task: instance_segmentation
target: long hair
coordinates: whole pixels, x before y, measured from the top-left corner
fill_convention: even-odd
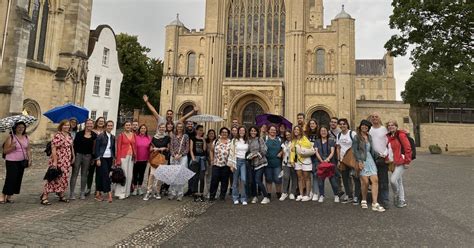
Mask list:
[[[248,136],[246,128],[244,126],[240,126],[239,128],[238,126],[238,130],[237,137],[234,137],[238,139],[242,138],[240,136],[240,131],[242,128],[245,132],[243,137],[242,137],[245,143],[247,143],[248,139]]]
[[[215,140],[216,140],[217,137],[216,132],[214,129],[209,129],[206,136],[206,143],[209,143]],[[212,140],[210,140],[209,135],[211,132],[214,133],[214,139]]]
[[[259,138],[260,136],[260,132],[259,128],[255,126],[251,126],[248,130],[249,138],[251,137],[250,133],[252,130],[252,129],[256,130],[256,138]]]
[[[311,119],[307,122],[306,127],[306,136],[315,135],[317,136],[319,133],[319,124],[315,119]],[[311,122],[314,122],[316,125],[316,127],[313,131],[310,127]]]
[[[303,128],[301,126],[297,125],[293,127],[292,136],[292,140],[297,140],[305,135],[303,131]],[[299,137],[295,136],[294,131],[297,129],[299,129]]]
[[[24,127],[24,131],[23,129],[22,135],[26,135],[26,126],[25,122],[21,121],[16,122],[13,126],[12,129],[12,131],[10,133],[10,134],[15,135],[16,135],[16,130],[19,125],[23,125]]]
[[[143,127],[145,127],[146,131],[145,130],[145,135],[148,135],[148,129],[146,125],[145,124],[141,124],[143,125],[140,125],[137,131],[139,136],[140,134],[140,129]]]

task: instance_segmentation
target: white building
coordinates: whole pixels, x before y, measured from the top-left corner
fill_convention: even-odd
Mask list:
[[[121,85],[123,74],[119,66],[115,34],[112,28],[107,25],[99,25],[96,30],[91,30],[90,33],[88,53],[88,70],[86,91],[85,92],[84,107],[90,110],[90,118],[95,119],[102,116],[107,120],[112,120],[117,124],[117,119]]]

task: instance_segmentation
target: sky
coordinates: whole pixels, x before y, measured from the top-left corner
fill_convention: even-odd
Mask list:
[[[91,30],[99,25],[108,24],[113,28],[116,34],[125,33],[138,36],[139,42],[143,45],[151,49],[150,56],[163,59],[164,50],[165,26],[176,18],[176,14],[180,13],[180,20],[190,29],[197,29],[204,28],[205,8],[205,0],[94,0],[93,4]],[[385,53],[384,44],[396,31],[389,28],[388,24],[392,9],[390,0],[324,0],[325,25],[329,25],[331,20],[341,11],[341,5],[345,4],[345,9],[356,21],[356,59],[381,59]],[[397,100],[401,100],[400,94],[413,69],[409,57],[395,57],[395,76],[397,84]]]

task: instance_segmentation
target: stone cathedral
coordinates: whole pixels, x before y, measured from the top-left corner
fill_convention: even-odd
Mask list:
[[[166,27],[164,74],[162,84],[160,113],[165,113],[169,108],[181,115],[198,105],[203,113],[218,115],[227,120],[227,124],[235,118],[245,125],[253,123],[256,115],[263,113],[273,113],[283,115],[294,122],[297,114],[301,112],[323,124],[327,124],[331,116],[346,117],[353,123],[357,120],[358,102],[386,102],[395,100],[395,83],[393,67],[393,59],[388,53],[381,59],[355,60],[355,20],[342,8],[339,14],[332,19],[330,25],[325,25],[323,0],[206,0],[205,28],[200,30],[189,30],[178,18]]]

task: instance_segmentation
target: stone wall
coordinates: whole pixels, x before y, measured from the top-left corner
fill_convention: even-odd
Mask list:
[[[463,149],[474,149],[474,125],[472,124],[431,123],[420,124],[421,147],[427,147],[430,145],[438,144],[440,147],[444,148],[447,143],[448,148]]]
[[[362,119],[367,119],[372,113],[377,112],[380,116],[384,125],[389,120],[393,119],[397,121],[399,125],[399,129],[407,130],[414,138],[413,131],[413,123],[409,115],[410,105],[402,102],[396,101],[357,101],[355,125],[358,125]],[[354,126],[353,130],[355,128],[354,124],[350,126]]]

